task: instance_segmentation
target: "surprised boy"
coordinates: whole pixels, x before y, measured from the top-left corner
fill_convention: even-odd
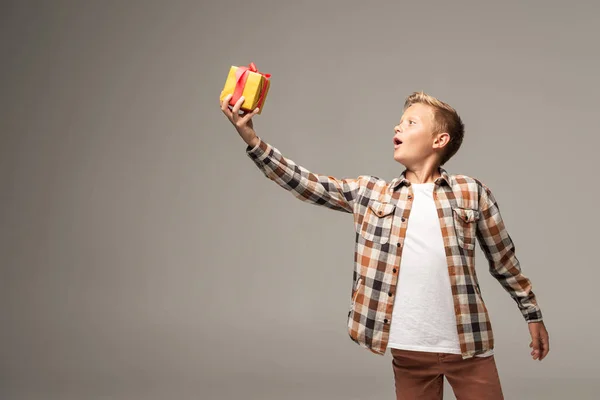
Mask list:
[[[456,110],[449,105],[423,92],[414,92],[406,98],[401,119],[393,129],[394,159],[405,167],[397,177],[389,181],[370,175],[341,179],[311,172],[282,155],[279,150],[257,136],[253,128],[252,118],[258,110],[239,114],[243,97],[230,109],[228,95],[220,104],[223,111],[247,145],[246,153],[265,176],[302,201],[353,215],[355,233],[354,268],[347,324],[348,336],[357,344],[381,356],[390,347],[397,399],[442,399],[445,376],[458,399],[504,399],[494,357],[494,338],[489,315],[479,287],[475,266],[475,249],[477,240],[488,262],[490,272],[515,301],[529,328],[533,359],[542,360],[549,352],[549,340],[540,309],[530,281],[521,271],[513,243],[503,223],[498,204],[489,188],[478,179],[466,175],[450,174],[442,166],[458,152],[464,137],[464,125]]]

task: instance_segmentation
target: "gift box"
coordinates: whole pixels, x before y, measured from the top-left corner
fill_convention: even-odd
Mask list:
[[[245,99],[241,106],[241,110],[250,112],[259,107],[260,109],[257,114],[261,114],[263,110],[263,106],[270,86],[270,74],[263,73],[258,71],[254,63],[251,63],[247,66],[231,66],[220,98],[221,102],[228,94],[233,94],[228,104],[234,106],[241,96],[243,95]]]

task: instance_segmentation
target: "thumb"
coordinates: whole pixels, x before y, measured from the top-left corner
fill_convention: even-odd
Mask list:
[[[248,123],[251,118],[257,114],[260,109],[257,107],[251,112],[245,115],[241,120],[242,123],[244,124]]]

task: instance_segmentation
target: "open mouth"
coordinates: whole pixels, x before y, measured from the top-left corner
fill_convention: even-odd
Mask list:
[[[395,146],[396,147],[401,144],[402,144],[402,141],[399,139],[395,137],[394,139],[393,137],[393,141]]]

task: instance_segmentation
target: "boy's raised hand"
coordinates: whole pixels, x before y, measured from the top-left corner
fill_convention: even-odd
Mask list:
[[[243,112],[243,114],[239,114],[240,108],[244,101],[244,97],[242,95],[235,104],[232,109],[229,109],[229,102],[233,94],[229,94],[220,102],[222,111],[234,126],[241,137],[248,145],[253,146],[259,141],[253,127],[253,123],[251,118],[259,111],[258,107],[251,112]]]

